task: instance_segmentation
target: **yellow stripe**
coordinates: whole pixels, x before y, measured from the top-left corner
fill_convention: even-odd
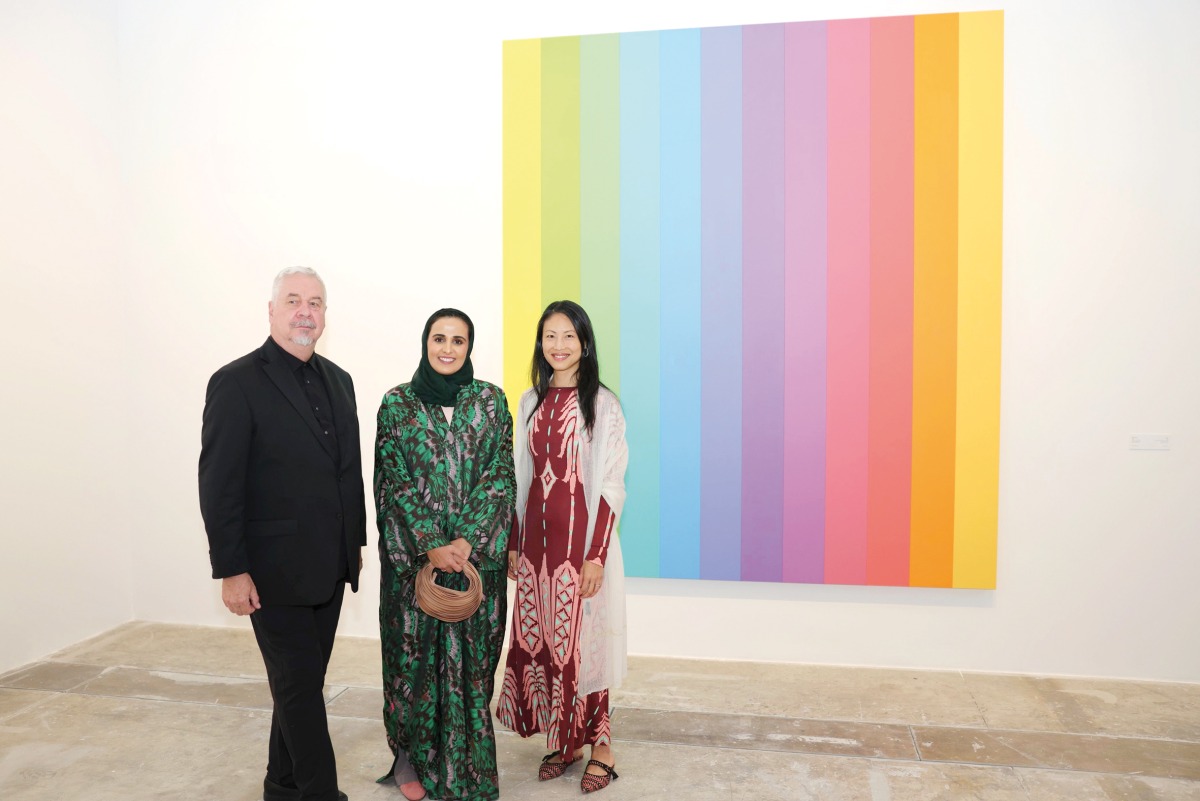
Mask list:
[[[529,371],[537,320],[541,312],[541,234],[541,40],[504,41],[503,50],[503,239],[504,369],[503,386],[511,409],[515,412],[519,396],[529,385]]]
[[[1002,235],[1003,89],[1003,11],[961,13],[959,31],[959,226],[958,329],[954,541],[954,587],[995,588],[996,561],[999,455]]]

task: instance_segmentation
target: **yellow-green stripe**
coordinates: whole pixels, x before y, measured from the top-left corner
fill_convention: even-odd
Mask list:
[[[543,304],[560,299],[578,299],[580,295],[580,59],[580,37],[560,37],[542,40],[541,90],[542,104],[541,126],[542,164],[541,178],[542,194],[542,269],[541,296]]]

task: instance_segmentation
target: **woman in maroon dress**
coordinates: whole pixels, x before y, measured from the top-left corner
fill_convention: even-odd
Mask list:
[[[532,369],[533,387],[522,396],[515,424],[518,529],[510,539],[509,577],[517,582],[510,647],[497,709],[497,720],[523,737],[545,733],[550,751],[539,768],[540,780],[559,778],[591,746],[590,758],[580,782],[583,792],[599,791],[616,778],[609,718],[609,691],[618,687],[626,672],[624,576],[616,524],[625,498],[624,477],[627,460],[624,419],[618,398],[599,382],[599,366],[591,323],[584,309],[570,301],[557,301],[546,308],[538,324]]]

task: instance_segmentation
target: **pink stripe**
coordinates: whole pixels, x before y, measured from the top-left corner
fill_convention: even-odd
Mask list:
[[[820,583],[824,582],[826,410],[827,170],[826,22],[787,24],[785,35],[785,107],[786,273],[785,296],[784,408],[783,581]]]
[[[842,20],[828,23],[828,107],[829,137],[828,298],[825,583],[866,584],[867,520],[868,410],[870,295],[870,135],[870,20]]]
[[[868,584],[906,586],[909,582],[909,546],[912,422],[913,302],[913,228],[914,98],[913,94],[914,34],[912,17],[894,17],[871,20],[871,186],[870,405],[868,479],[868,544],[867,577]]]

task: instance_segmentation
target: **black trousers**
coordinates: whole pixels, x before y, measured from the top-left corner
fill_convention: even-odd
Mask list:
[[[335,758],[329,734],[323,690],[326,670],[331,653],[345,589],[345,582],[339,581],[331,599],[320,606],[264,606],[250,616],[264,662],[273,700],[273,710],[265,785],[268,796],[283,791],[284,795],[297,801],[337,801],[338,789]]]

